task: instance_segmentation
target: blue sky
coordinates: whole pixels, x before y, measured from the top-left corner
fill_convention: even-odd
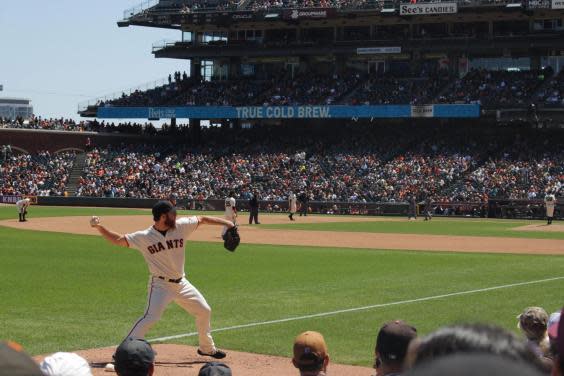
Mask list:
[[[78,119],[77,103],[137,86],[152,81],[165,78],[175,70],[189,71],[189,60],[165,59],[155,59],[151,52],[152,44],[162,39],[178,40],[182,37],[180,31],[138,27],[118,28],[116,21],[122,18],[124,10],[143,3],[139,0],[20,0],[16,1],[3,1],[0,10],[0,84],[4,86],[4,91],[0,92],[0,97],[21,97],[31,99],[35,114],[44,117],[64,117]]]

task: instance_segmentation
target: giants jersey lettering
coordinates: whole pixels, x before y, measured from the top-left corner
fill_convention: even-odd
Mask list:
[[[163,276],[172,279],[180,278],[185,276],[184,266],[185,262],[185,240],[198,226],[198,218],[194,216],[192,217],[183,217],[176,220],[176,228],[168,230],[164,236],[152,226],[148,229],[124,235],[130,247],[139,250],[142,254],[147,264],[151,274],[157,276]]]
[[[225,201],[225,216],[230,218],[234,216],[234,212],[233,210],[235,207],[236,203],[235,199],[231,197],[232,198],[227,198]]]

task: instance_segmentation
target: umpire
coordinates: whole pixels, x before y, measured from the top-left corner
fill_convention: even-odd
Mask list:
[[[300,195],[299,197],[300,205],[300,218],[303,214],[303,216],[307,216],[309,203],[309,197],[307,191],[304,190]]]
[[[249,200],[250,214],[249,221],[249,225],[251,225],[254,219],[255,224],[260,224],[258,221],[259,204],[259,200],[257,191],[255,190],[254,189],[252,198]]]

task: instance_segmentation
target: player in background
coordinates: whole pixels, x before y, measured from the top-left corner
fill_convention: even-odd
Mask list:
[[[289,208],[289,217],[291,221],[294,221],[293,215],[297,212],[297,199],[296,195],[292,192],[290,192],[288,200]]]
[[[551,191],[548,191],[544,199],[546,211],[547,221],[547,225],[551,225],[553,220],[555,207],[557,202],[554,193],[553,195]]]
[[[236,206],[236,201],[234,197],[235,195],[234,191],[230,191],[229,196],[229,197],[225,199],[225,219],[236,224],[237,213]],[[221,236],[223,237],[227,230],[227,226],[224,226],[222,230]]]
[[[16,202],[16,206],[18,210],[19,216],[19,222],[24,222],[28,220],[24,217],[26,217],[27,213],[27,209],[30,205],[30,200],[29,198],[26,198],[19,200]]]

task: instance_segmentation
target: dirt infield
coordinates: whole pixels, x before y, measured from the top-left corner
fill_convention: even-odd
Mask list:
[[[266,229],[258,225],[251,226],[244,224],[239,227],[243,243],[252,244],[294,245],[348,248],[436,251],[531,254],[564,254],[564,240],[459,236],[403,234],[344,232]],[[0,225],[21,229],[95,235],[99,233],[88,225],[89,217],[56,217],[31,219],[29,222],[19,223],[17,219],[0,221]],[[145,228],[152,224],[150,216],[108,216],[101,219],[103,223],[115,231],[126,233]],[[388,218],[308,216],[298,218],[299,223],[388,221]],[[222,229],[212,226],[203,226],[191,236],[191,240],[221,242],[220,233]],[[536,225],[522,226],[522,231],[564,231],[564,225]],[[262,224],[280,224],[289,222],[286,216],[261,216]],[[394,218],[398,221],[407,221],[401,218]]]
[[[549,254],[564,254],[564,240],[510,238],[427,235],[316,231],[288,230],[269,230],[256,225],[251,226],[243,224],[240,229],[243,244],[264,244],[318,246],[349,248],[466,252]],[[228,356],[224,361],[234,370],[233,375],[244,376],[255,376],[273,374],[280,376],[292,376],[298,374],[288,358],[238,352],[228,350]],[[195,376],[207,359],[197,356],[195,347],[169,344],[157,344],[156,375],[163,376]],[[20,223],[16,220],[0,221],[0,225],[20,229],[94,235],[99,233],[89,226],[89,217],[58,217],[54,218],[33,218],[28,222]],[[150,216],[109,216],[101,218],[103,223],[113,230],[123,233],[131,232],[148,227],[152,224]],[[104,348],[77,351],[92,364],[94,375],[112,375],[102,368],[110,361],[114,348]],[[298,218],[299,223],[390,221],[406,221],[402,218],[384,218],[310,216]],[[373,370],[369,368],[330,364],[329,374],[356,376],[366,376],[372,374]],[[191,240],[221,242],[220,234],[221,229],[214,226],[203,226],[191,236]],[[564,231],[564,225],[549,226],[536,224],[518,228],[523,231]],[[288,223],[287,216],[261,216],[262,224],[275,224]],[[371,350],[367,348],[367,362],[370,356]],[[291,344],[287,345],[290,354]]]

